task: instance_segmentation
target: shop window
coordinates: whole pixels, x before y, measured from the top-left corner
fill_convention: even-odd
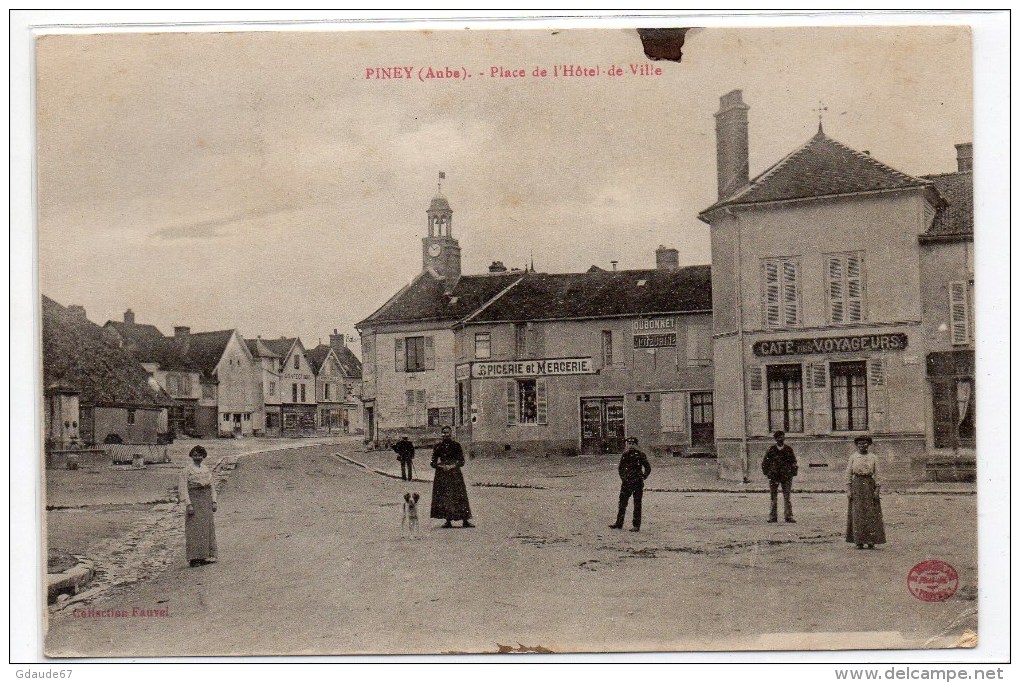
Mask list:
[[[932,385],[934,434],[934,447],[939,448],[950,448],[961,446],[973,447],[975,438],[976,416],[974,381],[970,376],[935,380]]]
[[[507,384],[507,425],[520,425],[533,424],[542,425],[547,424],[547,410],[546,381],[542,379],[511,380]]]
[[[487,359],[491,357],[491,333],[476,333],[474,339],[474,357],[477,359]]]
[[[801,365],[797,364],[767,366],[768,410],[769,431],[783,430],[789,432],[803,432],[803,391]]]
[[[853,362],[833,362],[829,364],[832,410],[832,430],[837,431],[862,431],[868,429],[867,366],[863,360]]]
[[[801,321],[800,286],[799,279],[799,261],[792,258],[771,258],[762,260],[763,294],[763,324],[769,328],[783,328],[799,325]]]
[[[136,420],[136,411],[133,409],[129,409],[127,412],[127,425],[134,425]]]
[[[861,253],[828,255],[826,272],[827,282],[829,321],[833,324],[857,323],[864,320],[864,260]]]
[[[466,382],[457,382],[457,417],[459,425],[466,425],[469,418],[467,414],[468,410],[467,397]]]
[[[614,361],[613,354],[613,334],[611,330],[603,330],[601,336],[601,350],[603,367],[611,367]]]
[[[525,323],[515,323],[513,327],[514,329],[514,357],[518,359],[522,359],[526,358],[528,354],[527,333],[527,327]]]
[[[437,428],[445,426],[453,426],[453,407],[445,407],[443,408],[429,408],[427,412],[427,423],[429,428]]]

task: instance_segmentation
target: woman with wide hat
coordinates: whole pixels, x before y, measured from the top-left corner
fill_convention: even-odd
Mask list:
[[[215,485],[212,471],[203,463],[208,454],[203,446],[197,445],[190,450],[191,463],[186,466],[182,472],[179,485],[179,499],[186,509],[185,526],[186,554],[191,567],[216,562],[217,549],[213,514],[217,509]]]
[[[847,482],[848,504],[846,541],[855,544],[857,549],[869,548],[873,549],[876,544],[882,544],[886,542],[881,508],[877,458],[869,449],[872,444],[871,436],[862,435],[853,439],[856,449],[849,459],[847,469]]]

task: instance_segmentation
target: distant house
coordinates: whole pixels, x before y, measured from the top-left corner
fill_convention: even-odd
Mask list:
[[[282,337],[278,339],[262,339],[263,343],[274,353],[278,355],[280,378],[282,430],[284,434],[308,434],[316,429],[316,385],[315,376],[307,361],[305,349],[300,339]]]
[[[310,367],[316,378],[315,385],[317,403],[316,426],[321,430],[330,433],[345,433],[349,428],[341,414],[344,405],[345,393],[344,378],[335,352],[329,345],[321,344],[307,351],[306,356]]]
[[[347,345],[347,337],[335,328],[330,337],[330,346],[334,351],[339,362],[344,385],[344,405],[341,411],[341,417],[348,433],[357,434],[363,433],[362,374],[362,362]]]
[[[246,344],[253,357],[256,367],[256,372],[260,376],[265,414],[264,423],[264,435],[269,436],[280,436],[282,427],[281,405],[282,401],[282,386],[281,359],[279,354],[275,352],[260,338],[254,339],[247,339]]]
[[[164,391],[172,397],[173,402],[168,411],[169,428],[173,433],[197,436],[207,436],[216,434],[216,423],[214,419],[199,422],[197,418],[199,404],[203,393],[201,369],[184,353],[179,340],[167,337],[153,325],[135,323],[135,313],[129,308],[124,314],[124,321],[107,321],[103,328],[109,334],[145,368]],[[210,387],[214,395],[215,384]]]
[[[64,307],[43,295],[42,314],[43,380],[46,392],[45,423],[48,448],[63,448],[77,441],[87,444],[105,443],[156,444],[158,434],[167,430],[165,409],[172,405],[171,397],[159,387],[137,360],[97,325],[88,320],[84,309],[79,306]]]
[[[211,419],[216,425],[215,432],[222,436],[243,436],[262,435],[264,427],[265,413],[262,392],[261,377],[255,360],[244,339],[236,329],[199,333],[192,333],[189,327],[177,326],[174,336],[182,351],[201,371],[203,380],[203,393],[196,411],[196,421],[205,426]],[[216,388],[207,393],[206,386]]]

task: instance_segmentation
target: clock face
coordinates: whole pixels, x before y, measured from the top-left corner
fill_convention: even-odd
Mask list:
[[[428,249],[428,254],[433,257],[437,257],[441,254],[442,249],[441,245],[437,244],[431,244]]]

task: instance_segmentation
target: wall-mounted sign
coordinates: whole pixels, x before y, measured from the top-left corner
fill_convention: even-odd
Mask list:
[[[671,331],[676,329],[676,318],[653,318],[651,319],[641,319],[634,321],[633,328],[635,333],[645,333],[663,331]]]
[[[455,367],[455,381],[461,381],[469,379],[471,376],[471,363],[463,363],[465,364],[460,364]]]
[[[591,358],[580,358],[571,358],[538,359],[514,361],[487,361],[471,363],[471,378],[505,378],[585,374],[595,374],[595,369]]]
[[[762,341],[756,342],[751,346],[755,356],[779,356],[878,351],[897,351],[906,349],[908,344],[908,335],[901,333],[885,333],[867,335]]]
[[[661,334],[651,334],[633,335],[634,349],[649,349],[669,347],[675,347],[677,343],[677,337],[676,333],[665,333]]]

